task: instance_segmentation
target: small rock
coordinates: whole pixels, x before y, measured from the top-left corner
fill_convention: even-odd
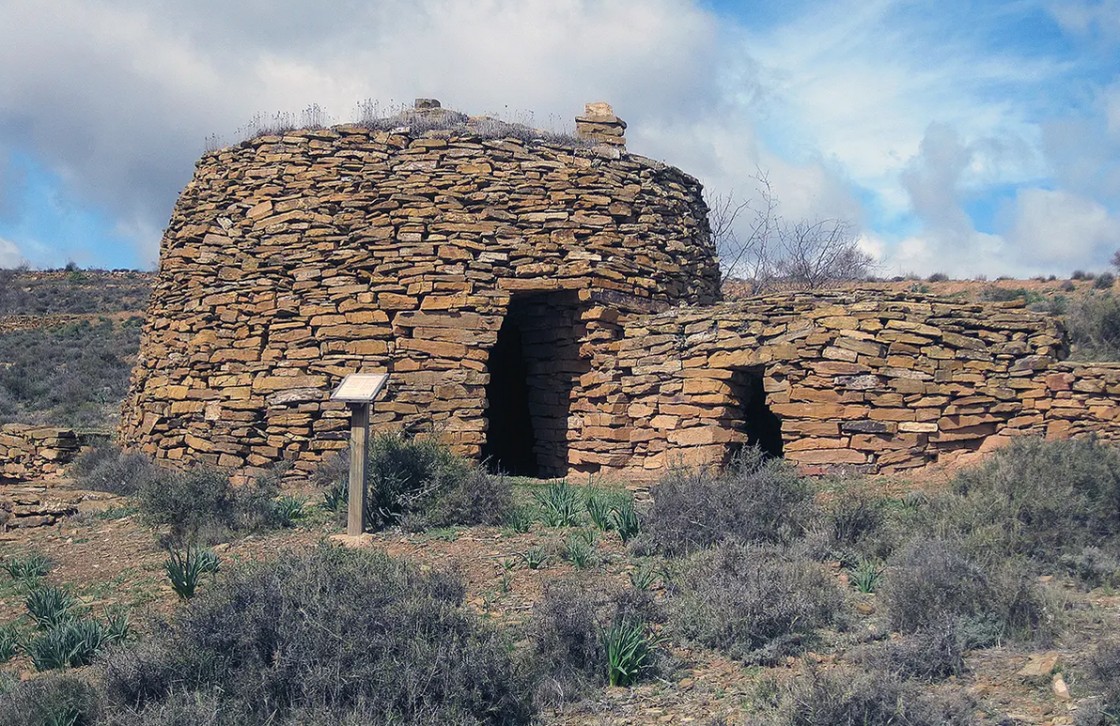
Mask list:
[[[1052,681],[1051,686],[1053,692],[1056,698],[1061,701],[1069,701],[1071,697],[1068,687],[1061,674],[1055,674]]]
[[[1047,680],[1058,666],[1061,659],[1060,654],[1054,651],[1048,651],[1043,653],[1037,653],[1030,656],[1027,662],[1017,674],[1026,681]]]
[[[856,609],[859,614],[867,616],[874,614],[876,610],[874,605],[869,602],[860,602],[856,604]]]

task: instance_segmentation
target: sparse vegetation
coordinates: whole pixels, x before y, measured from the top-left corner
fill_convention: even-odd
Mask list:
[[[780,459],[766,459],[759,449],[746,448],[721,472],[677,470],[659,483],[652,492],[654,504],[643,522],[639,548],[676,557],[724,542],[788,542],[802,535],[817,515],[811,486],[808,480],[798,475],[792,465]]]
[[[905,724],[909,726],[961,726],[976,723],[974,701],[957,691],[946,694],[926,693],[915,683],[904,681],[886,671],[871,672],[846,668],[831,669],[809,668],[782,694],[778,723],[789,726],[887,726],[891,724]]]
[[[0,423],[15,422],[83,427],[108,426],[118,415],[117,409],[127,390],[130,372],[139,346],[140,318],[133,318],[120,322],[104,319],[92,323],[85,320],[52,328],[37,328],[0,332],[0,372]]]
[[[733,542],[693,555],[687,562],[674,586],[674,594],[670,601],[671,621],[676,631],[689,640],[722,650],[737,658],[750,661],[769,662],[799,651],[813,639],[817,629],[840,623],[845,611],[844,598],[835,581],[820,565],[779,546]]]
[[[41,553],[35,551],[31,551],[24,554],[10,555],[3,559],[0,564],[12,579],[23,584],[30,584],[47,575],[51,568],[51,561]]]
[[[1073,348],[1071,357],[1083,360],[1112,361],[1120,360],[1120,298],[1110,292],[1094,292],[1072,299],[1069,304],[1065,316],[1065,321]]]
[[[105,664],[107,709],[134,718],[129,723],[167,722],[171,713],[189,720],[188,704],[208,701],[239,724],[308,723],[312,716],[332,714],[327,723],[526,723],[531,709],[526,674],[512,661],[505,640],[462,608],[463,584],[451,576],[437,573],[423,575],[411,567],[378,554],[322,547],[308,552],[284,552],[268,560],[231,568],[222,586],[201,592],[169,631],[127,651],[119,652]]]

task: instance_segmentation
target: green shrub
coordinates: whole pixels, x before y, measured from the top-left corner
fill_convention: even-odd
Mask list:
[[[26,609],[36,622],[39,629],[45,630],[53,628],[71,619],[78,604],[77,600],[68,592],[60,588],[49,585],[43,585],[35,588],[29,592],[25,600]]]
[[[567,540],[564,551],[564,559],[569,562],[577,569],[585,569],[592,566],[598,562],[598,556],[595,550],[595,537],[594,530],[582,530],[571,535]]]
[[[92,726],[100,722],[101,711],[98,693],[95,688],[76,676],[68,674],[53,674],[17,683],[10,690],[0,693],[0,723],[24,726]]]
[[[1001,449],[979,466],[959,473],[952,484],[956,496],[935,503],[935,525],[941,530],[957,533],[969,554],[975,558],[1027,557],[1040,569],[1047,571],[1086,554],[1086,547],[1095,547],[1103,555],[1115,557],[1120,553],[1120,450],[1088,439],[1056,441],[1022,438]]]
[[[217,572],[221,566],[218,558],[212,551],[198,548],[188,545],[182,554],[174,550],[170,550],[168,559],[164,563],[164,568],[172,585],[173,589],[180,598],[186,600],[193,597],[199,581],[204,574]]]
[[[941,628],[950,622],[960,631],[965,647],[984,647],[996,644],[1009,637],[1046,637],[1050,631],[1052,615],[1033,578],[1015,560],[1005,560],[982,566],[971,559],[957,546],[943,540],[931,540],[918,537],[910,542],[890,562],[881,594],[892,627],[904,633]]]
[[[0,564],[13,580],[26,584],[31,584],[48,574],[52,564],[49,558],[38,552],[32,551],[19,555],[11,555],[3,559]]]
[[[976,705],[968,696],[960,692],[941,694],[925,693],[917,684],[905,682],[886,671],[859,671],[849,668],[822,669],[810,667],[786,689],[781,702],[778,723],[790,726],[892,726],[899,723],[908,726],[963,726],[977,722],[974,713]]]
[[[633,591],[609,592],[590,590],[578,582],[560,581],[546,585],[543,597],[534,609],[530,624],[531,660],[540,670],[537,692],[541,702],[557,705],[568,697],[576,697],[603,683],[612,683],[612,679],[636,679],[656,672],[662,667],[661,654],[648,626],[661,618],[650,593]],[[624,676],[620,669],[625,669],[631,676]]]
[[[777,546],[730,543],[694,555],[686,562],[675,582],[670,605],[670,619],[675,631],[687,639],[726,652],[737,659],[768,662],[796,651],[813,638],[819,628],[842,623],[845,607],[844,595],[823,566]]]
[[[125,452],[111,444],[101,444],[83,451],[70,467],[78,488],[96,491],[102,491],[123,495],[133,495],[152,481],[161,478],[161,470],[148,458],[142,454]]]
[[[362,714],[377,713],[377,723],[525,723],[531,714],[527,676],[511,659],[507,643],[462,607],[463,583],[443,573],[426,574],[378,553],[322,547],[309,552],[285,552],[269,560],[229,568],[222,587],[204,590],[182,611],[171,629],[128,651],[114,653],[106,662],[106,700],[115,709],[156,715],[187,695],[218,699],[222,712],[236,715],[238,724],[301,723],[305,714],[333,712],[339,723],[361,723]]]
[[[622,620],[611,625],[605,632],[603,636],[606,654],[608,682],[610,686],[631,686],[646,672],[653,669],[657,638],[651,631],[648,624],[640,621]]]
[[[1111,273],[1106,272],[1100,274],[1094,281],[1093,289],[1104,290],[1109,290],[1115,285],[1115,276]]]
[[[1071,358],[1083,360],[1108,361],[1120,360],[1120,298],[1110,292],[1094,293],[1071,299],[1064,321],[1069,334],[1072,349]]]
[[[631,500],[627,500],[611,508],[610,513],[610,521],[613,529],[617,532],[624,543],[629,542],[641,532],[640,520]]]
[[[1099,644],[1089,658],[1082,670],[1088,685],[1095,697],[1082,703],[1076,718],[1078,726],[1113,726],[1120,722],[1120,640],[1113,637]]]
[[[504,524],[517,533],[528,533],[536,519],[536,510],[527,506],[511,506],[506,515]]]
[[[272,504],[272,510],[270,518],[277,527],[284,528],[291,527],[305,515],[304,507],[306,502],[302,498],[285,495],[275,500]]]
[[[527,568],[534,570],[538,569],[544,565],[548,558],[544,549],[539,547],[535,547],[527,550],[519,555],[524,562]]]
[[[579,513],[578,494],[577,490],[565,481],[549,484],[544,490],[533,493],[538,506],[542,523],[550,527],[563,527],[576,526],[579,522]]]
[[[37,670],[42,671],[89,665],[107,641],[107,632],[100,622],[88,619],[66,621],[54,626],[49,630],[30,639],[26,647],[27,653]]]
[[[20,640],[18,630],[11,624],[0,626],[0,663],[4,663],[11,659],[17,651]]]
[[[807,479],[798,476],[792,464],[779,459],[767,459],[758,448],[746,448],[721,472],[714,475],[707,471],[675,471],[652,490],[653,507],[644,519],[639,550],[677,556],[703,549],[725,541],[771,543],[787,542],[803,534],[817,514],[811,486]]]
[[[589,490],[585,502],[585,506],[587,513],[595,527],[604,532],[610,531],[614,528],[614,524],[611,518],[612,505],[609,499],[599,494],[593,490]]]
[[[848,569],[849,582],[858,592],[866,594],[873,593],[877,590],[882,580],[884,570],[881,564],[872,560],[862,559]]]

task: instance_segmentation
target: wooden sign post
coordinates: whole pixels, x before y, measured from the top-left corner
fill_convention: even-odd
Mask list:
[[[351,414],[350,460],[349,473],[347,535],[359,536],[364,532],[367,489],[367,467],[370,411],[372,402],[388,381],[388,374],[349,374],[331,395],[331,399],[347,403]]]

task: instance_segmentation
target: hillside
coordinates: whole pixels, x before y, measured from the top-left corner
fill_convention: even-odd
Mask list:
[[[145,272],[84,270],[41,272],[0,270],[0,424],[13,422],[106,430],[114,428],[139,344],[139,334],[153,276]]]

